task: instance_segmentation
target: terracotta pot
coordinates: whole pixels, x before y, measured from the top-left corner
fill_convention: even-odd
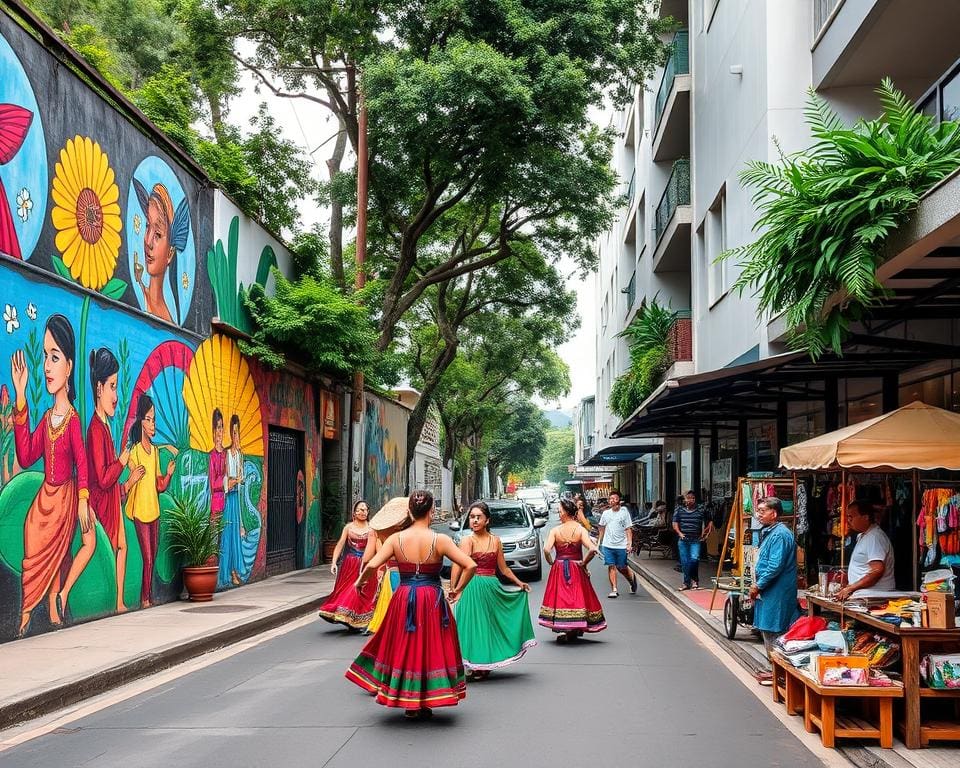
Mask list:
[[[323,562],[328,563],[332,562],[333,554],[338,540],[323,540],[322,552]]]
[[[189,595],[190,601],[201,602],[211,601],[217,586],[218,566],[205,565],[205,566],[183,567],[183,577],[184,585]]]

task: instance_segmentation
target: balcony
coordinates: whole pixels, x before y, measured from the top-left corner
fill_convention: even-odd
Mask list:
[[[690,240],[692,215],[690,201],[690,163],[686,158],[675,161],[664,192],[656,209],[654,226],[655,244],[653,256],[653,272],[669,272],[686,271],[690,269]]]
[[[686,24],[688,20],[688,0],[661,0],[657,11],[660,18],[672,17],[675,20],[681,23]]]
[[[658,162],[675,159],[689,154],[690,140],[690,102],[691,80],[689,72],[689,48],[688,31],[682,30],[677,32],[671,45],[671,52],[666,64],[656,97],[654,113],[654,132],[652,146],[653,159]]]
[[[874,87],[887,75],[912,99],[918,98],[936,78],[957,59],[956,31],[960,26],[960,4],[954,0],[925,0],[921,13],[915,0],[814,0],[813,86],[818,90],[843,87]]]

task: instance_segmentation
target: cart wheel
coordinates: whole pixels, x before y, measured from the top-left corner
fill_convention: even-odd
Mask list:
[[[726,637],[731,640],[735,638],[738,625],[739,603],[740,598],[739,594],[732,593],[728,594],[724,604],[723,621]]]

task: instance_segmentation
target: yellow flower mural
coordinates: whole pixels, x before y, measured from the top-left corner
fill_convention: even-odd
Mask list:
[[[79,135],[67,141],[56,164],[52,190],[54,205],[51,216],[53,225],[57,231],[55,243],[72,277],[85,287],[100,291],[110,280],[116,267],[121,240],[120,236],[121,224],[118,187],[107,157],[98,143]]]
[[[190,448],[207,453],[214,447],[212,419],[214,409],[219,408],[227,425],[234,414],[239,417],[241,449],[244,455],[264,457],[263,430],[259,399],[252,374],[246,361],[235,342],[227,336],[216,334],[201,343],[195,353],[184,382],[183,395],[188,414]]]

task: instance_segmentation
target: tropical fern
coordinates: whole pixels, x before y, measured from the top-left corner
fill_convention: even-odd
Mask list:
[[[654,390],[672,361],[668,346],[669,335],[677,316],[676,312],[659,304],[656,297],[644,303],[630,324],[620,335],[628,340],[630,345],[631,367],[613,383],[610,394],[610,410],[622,419],[627,418]]]
[[[755,241],[720,255],[737,260],[742,271],[735,287],[742,293],[750,289],[757,297],[760,316],[785,312],[790,344],[816,358],[829,349],[839,354],[850,324],[867,315],[887,294],[875,274],[884,257],[884,245],[891,234],[904,224],[926,191],[960,166],[960,123],[938,122],[919,112],[888,78],[876,89],[883,112],[879,118],[846,128],[835,112],[812,90],[804,113],[815,142],[808,150],[788,156],[781,153],[780,163],[750,162],[740,174],[741,183],[754,190],[752,198],[760,213],[754,229],[760,233]]]

